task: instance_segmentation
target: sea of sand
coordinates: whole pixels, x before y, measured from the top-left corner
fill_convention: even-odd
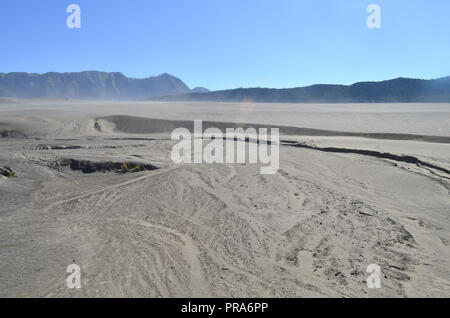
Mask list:
[[[286,104],[125,102],[22,100],[0,100],[0,168],[9,167],[18,173],[16,178],[0,177],[0,297],[450,297],[450,104]],[[256,125],[281,128],[280,162],[277,174],[262,175],[258,164],[175,164],[169,155],[176,141],[170,139],[171,130],[195,119],[202,119],[210,126]],[[366,268],[372,263],[381,267],[381,288],[368,289]],[[70,263],[81,267],[81,289],[69,289],[66,283]],[[125,161],[131,170],[123,172],[120,167]],[[132,171],[136,165],[144,167],[143,171]]]

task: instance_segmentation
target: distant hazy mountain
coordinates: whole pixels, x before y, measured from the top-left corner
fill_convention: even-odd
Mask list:
[[[428,80],[401,78],[378,82],[359,82],[352,85],[337,85],[321,84],[304,87],[282,89],[260,88],[242,88],[218,91],[211,91],[202,87],[197,87],[191,90],[179,79],[166,73],[158,76],[141,79],[129,78],[120,73],[111,73],[92,71],[72,73],[47,73],[43,74],[25,73],[0,73],[0,97],[27,98],[97,99],[134,100],[154,99],[169,101],[214,101],[237,102],[247,101],[262,102],[404,102],[450,102],[450,76],[433,80]]]
[[[87,72],[65,73],[56,73],[54,72],[42,74],[20,73],[0,73],[0,97],[30,98],[99,99],[128,99],[132,100],[147,99],[159,96],[182,94],[190,92],[190,89],[179,79],[166,73],[158,76],[141,79],[128,78],[121,73],[110,73],[94,71],[85,71]]]
[[[242,88],[204,93],[192,93],[175,96],[169,96],[158,98],[159,100],[174,101],[210,101],[233,102],[249,101],[260,102],[340,102],[344,103],[349,102],[450,102],[450,77],[439,78],[441,79],[427,80],[400,78],[378,82],[359,82],[352,85],[328,85],[322,84],[296,88],[282,89],[258,88]]]
[[[196,87],[192,89],[191,88],[190,93],[205,93],[210,92],[210,90],[206,88],[202,87]]]

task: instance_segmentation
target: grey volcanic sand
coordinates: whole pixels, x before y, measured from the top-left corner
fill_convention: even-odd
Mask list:
[[[174,164],[169,157],[174,142],[169,139],[170,130],[186,120],[201,119],[217,122],[259,123],[304,128],[308,129],[291,131],[281,138],[313,146],[368,150],[413,156],[423,161],[448,170],[450,157],[449,104],[303,105],[248,104],[115,103],[33,101],[3,101],[0,106],[0,167],[8,166],[17,171],[18,178],[0,178],[0,296],[83,297],[90,296],[197,297],[223,296],[244,297],[354,297],[450,296],[450,217],[449,174],[423,165],[348,153],[333,153],[293,147],[286,143],[280,146],[280,169],[276,175],[261,175],[257,164]],[[72,263],[80,264],[82,289],[71,290],[66,287],[66,267]],[[122,174],[110,169],[112,162],[154,165],[160,169]],[[365,268],[372,263],[380,265],[382,274],[381,289],[367,289]],[[86,174],[63,163],[68,159],[106,170]],[[374,139],[360,133],[380,134]],[[139,116],[143,118],[119,117],[115,115]],[[148,118],[168,119],[173,121],[156,121]],[[94,126],[96,119],[101,128],[99,132]],[[374,123],[380,116],[385,119]],[[430,140],[431,136],[443,138]]]
[[[5,111],[19,110],[20,115],[33,115],[31,111],[44,110],[53,111],[57,110],[76,111],[83,111],[95,116],[123,115],[174,120],[190,120],[199,119],[213,121],[266,124],[365,133],[397,133],[444,136],[450,136],[450,127],[448,123],[450,116],[450,103],[434,103],[430,104],[416,103],[403,104],[393,103],[358,104],[319,104],[229,103],[189,102],[170,103],[166,102],[116,102],[82,101],[14,100],[0,100],[0,110]],[[20,112],[28,109],[27,113]]]

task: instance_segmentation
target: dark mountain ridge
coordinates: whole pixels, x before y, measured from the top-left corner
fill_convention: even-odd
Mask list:
[[[168,101],[208,101],[231,102],[240,102],[245,101],[275,103],[296,103],[300,102],[305,103],[311,102],[318,103],[341,103],[374,102],[450,102],[450,76],[437,79],[428,80],[405,78],[399,78],[377,82],[360,82],[350,85],[342,85],[320,84],[304,87],[282,89],[262,88],[242,88],[201,93],[201,94],[194,93],[184,94],[176,96],[166,96],[157,99]]]

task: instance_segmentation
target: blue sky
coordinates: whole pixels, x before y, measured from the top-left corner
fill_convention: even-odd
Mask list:
[[[203,86],[213,89],[223,89],[239,87],[294,87],[320,83],[337,83],[348,84],[363,80],[380,80],[399,77],[433,78],[450,75],[450,0],[308,0],[115,0],[0,0],[0,72],[24,71],[42,73],[50,71],[66,72],[88,70],[119,71],[128,76],[141,78],[166,72],[179,77],[190,87]],[[381,8],[381,29],[370,29],[366,27],[367,5],[377,3]],[[66,7],[74,2],[81,7],[81,29],[68,29]]]

